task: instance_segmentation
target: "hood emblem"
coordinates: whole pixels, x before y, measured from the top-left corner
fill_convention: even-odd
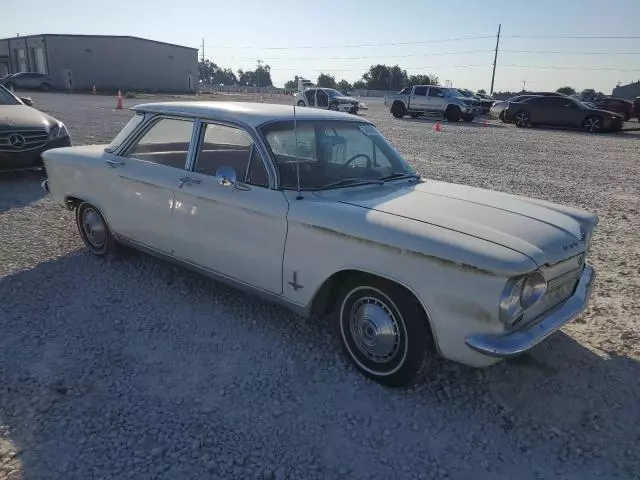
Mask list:
[[[579,237],[582,242],[585,239],[586,235],[586,230],[582,227],[580,227],[580,237]]]
[[[11,134],[8,139],[11,146],[15,148],[20,148],[24,146],[26,142],[24,137],[22,135],[18,134]]]
[[[567,251],[578,246],[580,244],[577,242],[573,242],[568,244],[562,245],[563,250]]]

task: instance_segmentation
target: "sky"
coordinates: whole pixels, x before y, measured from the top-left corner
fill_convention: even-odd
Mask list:
[[[278,86],[298,75],[314,81],[321,71],[354,82],[373,64],[397,64],[411,74],[435,74],[443,84],[448,79],[456,87],[489,90],[498,25],[502,24],[494,91],[520,91],[524,86],[528,90],[552,90],[568,85],[577,89],[594,88],[609,95],[617,83],[625,84],[640,80],[640,0],[538,0],[534,1],[506,0],[458,0],[454,1],[404,0],[398,3],[378,0],[315,0],[311,2],[284,0],[201,1],[125,0],[96,1],[90,0],[66,0],[52,8],[50,0],[22,0],[3,3],[0,7],[0,38],[21,35],[51,33],[131,35],[200,48],[204,38],[204,55],[222,67],[252,69],[261,60],[270,65],[274,84]]]

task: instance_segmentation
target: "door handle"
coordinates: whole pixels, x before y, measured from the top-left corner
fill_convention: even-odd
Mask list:
[[[180,183],[178,187],[178,188],[182,188],[185,185],[190,185],[201,184],[201,180],[194,179],[184,176],[186,177],[182,177],[179,179]]]
[[[124,163],[125,162],[108,159],[106,161],[107,166],[112,167],[110,168],[115,168],[119,166],[124,166]]]

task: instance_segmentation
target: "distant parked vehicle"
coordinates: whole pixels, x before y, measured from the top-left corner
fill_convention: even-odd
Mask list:
[[[633,101],[633,110],[632,117],[637,117],[639,122],[640,120],[640,96],[636,97]]]
[[[512,120],[504,118],[504,112],[507,108],[510,102],[519,102],[529,98],[537,97],[534,95],[520,95],[511,98],[507,100],[495,102],[490,111],[490,115],[499,118],[502,122],[507,123],[512,123]]]
[[[295,94],[295,101],[297,106],[302,107],[310,107],[357,114],[360,107],[360,102],[355,98],[346,96],[337,90],[330,88],[318,88],[314,87]]]
[[[390,104],[390,110],[394,117],[401,118],[408,114],[414,119],[426,113],[435,113],[442,114],[448,121],[457,122],[462,118],[465,122],[470,122],[481,113],[480,101],[474,98],[468,98],[457,89],[437,86],[418,85],[410,87],[406,87],[399,94],[390,94],[385,97],[385,105]]]
[[[52,78],[45,74],[34,72],[21,72],[4,77],[1,82],[6,88],[11,89],[36,90],[47,91],[51,89],[54,82]]]
[[[0,171],[26,170],[42,168],[42,161],[41,154],[45,151],[54,148],[71,146],[71,141],[67,129],[63,123],[52,117],[31,107],[33,103],[30,98],[23,97],[19,98],[4,87],[0,86]]]
[[[620,131],[623,123],[623,116],[618,114],[599,109],[591,108],[578,100],[564,96],[559,97],[553,96],[527,98],[519,102],[510,102],[504,113],[505,119],[513,120],[517,127],[525,127],[538,125],[580,129],[595,133],[603,131]]]
[[[458,89],[463,96],[467,98],[471,98],[477,100],[480,104],[482,113],[485,114],[489,113],[490,109],[493,104],[495,100],[490,97],[489,96],[475,93],[467,89]]]
[[[620,114],[624,116],[624,121],[628,121],[632,117],[634,108],[634,104],[630,101],[617,98],[602,98],[593,102],[593,103],[596,108]]]

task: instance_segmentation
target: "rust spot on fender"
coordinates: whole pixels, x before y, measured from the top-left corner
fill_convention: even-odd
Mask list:
[[[306,224],[297,222],[304,227],[330,235],[347,239],[363,245],[370,246],[374,248],[381,249],[394,254],[403,256],[408,255],[421,259],[427,260],[438,264],[478,273],[486,275],[495,276],[494,272],[471,265],[463,263],[455,262],[451,260],[445,259],[414,250],[404,249],[390,245],[355,236],[322,226]]]

